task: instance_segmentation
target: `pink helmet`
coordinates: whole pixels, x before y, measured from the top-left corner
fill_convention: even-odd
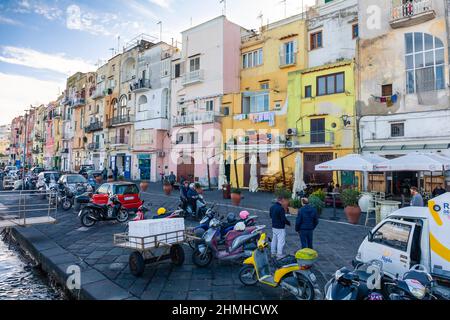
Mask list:
[[[242,220],[246,220],[249,216],[251,214],[247,211],[241,211],[239,215]]]

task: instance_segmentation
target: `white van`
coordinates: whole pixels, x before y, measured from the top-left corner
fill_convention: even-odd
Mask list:
[[[388,276],[395,279],[404,275],[412,266],[420,264],[426,267],[438,283],[440,292],[446,295],[450,292],[450,192],[429,201],[428,208],[412,207],[403,208],[393,213],[374,228],[364,240],[359,249],[354,263],[367,263],[372,260],[381,260],[383,264],[383,272]]]

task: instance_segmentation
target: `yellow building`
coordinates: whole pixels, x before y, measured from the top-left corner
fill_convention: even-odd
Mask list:
[[[249,188],[251,159],[256,157],[258,180],[266,180],[262,178],[278,176],[278,183],[282,175],[281,159],[289,153],[285,148],[285,135],[287,127],[287,104],[288,72],[304,69],[307,64],[307,53],[306,28],[305,21],[299,16],[294,16],[262,27],[259,33],[253,33],[242,38],[241,53],[241,79],[240,92],[224,96],[222,100],[224,117],[222,122],[226,167],[226,174],[233,187]],[[293,172],[292,162],[285,170],[288,174]]]
[[[304,179],[306,183],[324,185],[333,180],[342,185],[354,185],[354,174],[349,172],[342,172],[339,177],[331,172],[315,172],[316,165],[357,151],[357,145],[355,107],[355,64],[351,59],[335,63],[289,73],[289,90],[288,125],[291,135],[287,137],[287,145],[289,149],[303,153]]]

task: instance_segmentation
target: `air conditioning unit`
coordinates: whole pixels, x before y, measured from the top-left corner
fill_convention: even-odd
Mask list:
[[[221,114],[224,116],[229,116],[230,112],[230,111],[229,107],[225,107],[221,108]]]
[[[297,134],[297,129],[295,128],[289,128],[288,130],[287,128],[286,135],[287,136],[296,136]]]
[[[287,141],[286,144],[286,148],[289,149],[294,149],[299,147],[299,142],[297,141]]]

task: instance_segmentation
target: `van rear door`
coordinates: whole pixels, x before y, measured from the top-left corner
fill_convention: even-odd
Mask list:
[[[363,254],[363,261],[368,262],[372,260],[379,260],[383,262],[383,271],[388,275],[395,278],[398,276],[402,276],[405,272],[409,271],[411,266],[411,251],[414,232],[416,227],[415,223],[391,219],[386,219],[373,231],[371,239],[368,239],[368,244],[365,246]]]

